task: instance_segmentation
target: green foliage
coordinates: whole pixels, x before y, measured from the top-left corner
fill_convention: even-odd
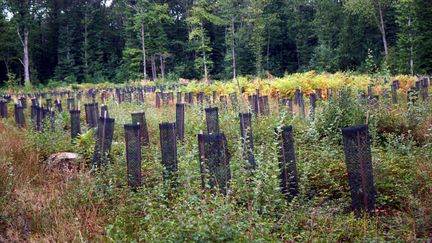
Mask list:
[[[70,141],[70,136],[67,132],[63,130],[67,121],[64,113],[56,114],[56,120],[54,124],[54,129],[52,129],[51,124],[48,119],[44,120],[43,127],[43,131],[39,132],[31,130],[26,134],[26,140],[28,141],[29,145],[36,149],[43,157],[43,158],[47,158],[51,155],[57,152],[64,152],[71,151],[72,147]]]
[[[339,98],[336,93],[326,101],[323,102],[323,110],[317,115],[316,119],[315,126],[317,130],[322,136],[326,136],[337,141],[341,141],[340,129],[347,127],[356,125],[365,124],[366,120],[366,112],[363,105],[357,98],[350,89],[346,89],[341,91],[341,95]]]

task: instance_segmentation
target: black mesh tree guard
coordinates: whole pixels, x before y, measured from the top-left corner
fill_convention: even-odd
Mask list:
[[[294,94],[294,104],[297,105],[299,104],[299,98],[300,90],[298,89],[297,88]]]
[[[44,110],[43,107],[39,106],[36,106],[36,123],[35,125],[36,131],[40,131],[42,130],[42,126],[44,114]]]
[[[429,79],[425,78],[421,80],[421,92],[422,100],[424,101],[428,99],[428,80]]]
[[[140,103],[143,103],[144,101],[144,91],[142,90],[138,90],[138,95]]]
[[[71,138],[72,140],[76,138],[81,132],[80,117],[80,110],[70,110],[70,116],[71,134]]]
[[[418,92],[420,93],[421,89],[421,82],[420,81],[416,81],[415,83],[415,87]]]
[[[212,91],[212,100],[213,104],[216,104],[217,102],[217,91]]]
[[[177,92],[177,103],[180,103],[178,104],[183,103],[182,96],[182,92],[178,91],[180,92]]]
[[[412,88],[408,90],[407,94],[407,98],[409,106],[415,105],[418,100],[419,93],[418,93],[417,89],[413,88]]]
[[[258,114],[259,112],[259,108],[258,99],[259,97],[255,94],[253,94],[251,98],[251,105],[253,113]]]
[[[205,143],[203,133],[202,135],[202,131],[198,136],[198,141],[199,159],[199,166],[201,177],[201,185],[202,189],[205,189],[206,181],[205,183],[205,178],[206,172],[204,163],[205,159],[205,153],[204,155],[205,147]]]
[[[55,106],[58,112],[61,112],[59,113],[63,112],[62,101],[58,99],[56,99],[55,102]]]
[[[207,95],[205,96],[206,102],[206,106],[209,107],[211,106],[211,97]]]
[[[207,130],[208,134],[215,134],[219,133],[219,125],[218,108],[216,107],[212,107],[214,108],[206,108],[205,110],[207,126]]]
[[[248,163],[246,167],[246,169],[255,169],[256,165],[254,155],[253,133],[252,130],[252,114],[250,113],[241,113],[239,114],[240,120],[240,129],[242,141],[243,149],[243,158],[248,161]]]
[[[259,114],[262,115],[268,115],[269,113],[269,107],[268,100],[268,96],[261,96],[261,98],[260,96],[258,100],[259,108]]]
[[[238,105],[237,93],[232,93],[230,94],[231,106],[234,108],[236,108]]]
[[[293,103],[292,99],[288,99],[288,111],[291,116],[293,113]]]
[[[161,92],[162,103],[164,107],[168,106],[168,101],[169,101],[167,93]]]
[[[46,105],[45,105],[47,109],[53,108],[52,107],[52,99],[51,98],[47,98],[46,101]]]
[[[98,123],[99,114],[98,107],[98,103],[88,103],[90,104],[85,104],[86,123],[87,123],[88,127],[93,128],[97,127]]]
[[[299,182],[297,168],[297,163],[295,153],[294,140],[292,132],[292,126],[283,126],[280,130],[275,128],[276,134],[276,138],[278,142],[279,151],[278,156],[279,160],[280,176],[280,187],[282,192],[285,196],[287,200],[291,200],[298,195],[299,191]]]
[[[141,186],[142,182],[141,167],[141,145],[140,126],[132,124],[124,124],[125,134],[126,152],[127,172],[128,184],[133,191],[137,190]]]
[[[71,110],[75,110],[75,102],[74,98],[68,98],[67,101],[67,109]]]
[[[21,106],[25,109],[27,108],[27,98],[24,96],[23,96],[19,98],[19,102]]]
[[[8,103],[7,101],[2,99],[1,101],[0,99],[0,118],[7,118],[8,116]]]
[[[317,96],[318,99],[322,99],[323,98],[322,95],[322,90],[323,89],[319,88],[315,90],[315,92]]]
[[[25,122],[24,109],[20,104],[15,104],[14,106],[15,110],[14,110],[16,126],[20,128],[24,128],[26,126]]]
[[[197,103],[199,103],[201,105],[205,104],[204,103],[204,94],[203,92],[199,92],[196,96],[197,96]]]
[[[146,121],[145,114],[144,112],[136,112],[138,113],[133,113],[131,114],[132,120],[132,124],[141,126],[140,127],[140,133],[141,141],[141,145],[146,146],[149,144],[149,137],[147,125]]]
[[[352,201],[352,208],[357,214],[363,211],[373,214],[375,201],[375,193],[373,176],[372,161],[368,128],[368,125],[359,125],[361,126],[350,127],[342,129],[345,158]]]
[[[160,143],[161,147],[162,163],[164,167],[164,180],[173,182],[173,185],[175,185],[177,171],[178,171],[177,151],[176,128],[176,123],[159,123],[160,135]]]
[[[96,142],[93,157],[93,166],[99,166],[103,164],[107,164],[107,159],[111,148],[114,132],[114,126],[115,120],[111,118],[104,118],[100,117],[98,121],[98,124],[96,132]]]
[[[372,91],[373,86],[372,85],[368,85],[367,93],[368,97],[368,99],[372,99],[373,95],[373,89]]]
[[[104,117],[108,118],[109,116],[108,106],[104,104],[102,104],[101,107],[101,112],[100,117]]]
[[[313,122],[315,118],[316,103],[317,99],[317,95],[315,93],[311,93],[309,97],[310,99],[310,118]]]
[[[281,98],[283,99],[279,99],[279,105],[284,108],[287,107],[288,103],[288,99],[286,98]]]
[[[229,185],[229,182],[231,178],[229,160],[229,156],[226,137],[223,133],[216,134],[198,134],[198,142],[200,146],[200,168],[202,175],[202,180],[204,187],[206,184],[213,189],[217,188],[222,193],[226,196]]]
[[[333,96],[333,90],[331,88],[327,88],[327,98],[329,98]]]
[[[86,125],[90,125],[89,124],[90,120],[89,122],[90,117],[89,104],[84,104],[85,116]]]
[[[49,120],[50,128],[50,129],[54,131],[55,129],[55,112],[53,108],[49,108],[48,111],[48,117],[45,119]]]
[[[185,108],[184,104],[176,104],[176,127],[177,137],[182,143],[184,140],[184,120]]]
[[[300,116],[303,118],[305,118],[306,114],[305,109],[304,99],[304,95],[303,92],[300,92],[298,96],[298,100],[299,110]]]
[[[189,96],[188,97],[187,101],[189,102],[187,103],[193,105],[194,104],[194,100],[193,96],[191,92],[190,92],[186,94]]]
[[[156,92],[155,98],[156,98],[155,104],[156,108],[160,108],[161,106],[161,92]]]
[[[225,109],[227,108],[227,97],[225,95],[221,95],[220,98],[220,102],[222,107]]]
[[[391,86],[391,90],[392,102],[393,104],[397,104],[398,102],[398,98],[397,89],[398,89],[396,84],[394,82]]]

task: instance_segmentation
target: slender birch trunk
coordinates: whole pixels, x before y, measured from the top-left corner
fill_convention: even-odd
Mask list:
[[[236,72],[236,63],[235,46],[235,26],[234,19],[233,17],[231,22],[232,36],[232,51],[233,67],[233,79],[235,80],[237,75]]]
[[[27,86],[31,85],[30,81],[29,60],[29,49],[28,45],[29,39],[29,32],[27,28],[24,29],[23,48],[23,58],[24,76],[24,81],[26,86]]]
[[[144,22],[142,22],[141,25],[141,37],[143,57],[143,72],[144,80],[148,79],[147,78],[146,67],[146,57],[145,40],[145,31]]]

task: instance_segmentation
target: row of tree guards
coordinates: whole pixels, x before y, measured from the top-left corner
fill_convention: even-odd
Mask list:
[[[343,141],[352,200],[352,207],[356,213],[363,211],[373,212],[375,196],[371,159],[370,144],[367,125],[342,129]],[[214,107],[204,108],[206,117],[207,129],[206,133],[200,133],[197,137],[199,149],[199,167],[202,187],[225,194],[229,193],[229,187],[231,176],[229,163],[230,155],[227,146],[228,142],[219,125],[219,107]],[[185,102],[189,104],[194,104],[194,97],[192,93],[185,93],[183,101],[182,92],[177,92],[176,108],[176,123],[163,123],[159,125],[162,160],[164,168],[163,180],[169,181],[173,187],[178,186],[176,179],[178,169],[177,150],[178,141],[183,142],[184,138]],[[91,92],[86,95],[94,102],[84,104],[86,127],[95,128],[96,141],[93,158],[93,165],[102,166],[106,164],[113,140],[115,119],[109,117],[108,107],[104,105],[99,106],[96,100],[96,92]],[[131,124],[124,125],[125,133],[127,168],[128,182],[132,190],[136,190],[142,185],[141,164],[141,148],[149,144],[149,136],[144,112],[131,114]],[[280,187],[282,192],[289,201],[299,193],[299,184],[293,134],[291,125],[275,129],[280,169]],[[40,97],[31,99],[30,114],[32,126],[36,131],[43,131],[43,127],[54,129],[55,112],[63,112],[61,99],[54,99],[54,105],[51,98],[47,98],[43,106]],[[242,143],[242,155],[246,169],[252,171],[256,169],[257,165],[255,161],[252,126],[252,113],[239,113],[240,132]],[[71,139],[75,138],[81,133],[80,108],[81,96],[75,95],[78,100],[77,106],[73,96],[68,93],[67,104],[70,115]],[[119,103],[127,101],[131,102],[138,96],[138,101],[143,102],[148,92],[141,89],[116,89],[113,93],[113,99]],[[253,113],[263,115],[269,114],[270,109],[268,96],[260,96],[259,91],[248,97],[250,109]],[[305,118],[304,105],[304,94],[299,90],[295,92],[294,99],[280,99],[278,104],[287,108],[289,112],[293,113],[293,103],[299,107],[299,115]],[[411,89],[407,95],[409,103],[415,103],[420,95],[425,101],[428,97],[428,83],[426,79],[416,83],[416,87]],[[15,121],[18,127],[26,127],[24,111],[27,107],[27,97],[23,96],[16,99],[14,110]],[[174,103],[174,93],[156,92],[155,100],[156,108]],[[315,113],[316,101],[322,97],[322,90],[309,94],[311,110],[309,115],[313,120]],[[197,96],[197,104],[204,104],[204,98],[207,104],[217,103],[217,96],[214,92],[212,98],[199,92]],[[12,99],[7,96],[0,100],[0,117],[8,117],[8,104]],[[397,92],[400,83],[396,80],[392,85],[392,103],[397,103]],[[233,107],[238,105],[237,95],[234,93],[228,96]],[[366,97],[370,103],[376,102],[379,97],[373,96],[371,88]],[[103,102],[109,97],[110,91],[103,90],[100,97]],[[220,96],[219,101],[225,109],[228,104],[226,96]],[[333,95],[329,89],[326,94]]]
[[[40,131],[43,127],[50,123],[50,127],[54,129],[55,112],[63,112],[62,100],[57,98],[53,102],[52,98],[46,98],[43,106],[40,98],[47,94],[39,94],[38,98],[31,98],[31,121],[36,130]],[[91,128],[97,127],[99,113],[102,117],[109,117],[107,105],[102,105],[99,112],[99,107],[96,98],[97,90],[91,90],[86,93],[86,97],[94,102],[84,104],[85,110],[86,125]],[[139,102],[144,102],[145,94],[154,89],[142,89],[132,88],[130,89],[116,89],[111,91],[113,100],[119,103],[127,101],[131,102],[135,100]],[[260,96],[258,89],[256,93],[248,96],[249,109],[255,114],[266,115],[270,113],[269,96]],[[297,105],[298,109],[297,114],[301,117],[306,117],[306,112],[303,92],[297,90],[294,95],[294,99],[280,98],[278,102],[280,106],[286,108],[290,114],[294,114],[293,105]],[[416,82],[416,86],[407,91],[407,95],[408,105],[414,105],[420,97],[424,100],[428,100],[428,89],[429,83],[427,79]],[[22,127],[26,126],[24,111],[27,106],[27,96],[16,97],[15,107],[15,118],[17,126]],[[71,116],[78,116],[78,111],[83,93],[82,91],[76,93],[76,100],[70,92],[62,92],[61,94],[70,96],[66,100],[68,109],[71,111]],[[174,93],[155,92],[155,103],[156,107],[166,106],[174,103]],[[317,100],[322,98],[322,91],[318,89],[313,93],[309,94],[310,105],[309,112],[309,118],[313,121],[315,117],[316,105]],[[0,117],[8,117],[8,107],[11,97],[6,95],[0,101]],[[372,88],[368,88],[368,94],[361,93],[360,96],[364,101],[372,105],[376,104],[380,97],[372,94]],[[183,98],[182,92],[177,92],[177,104],[181,104],[185,100],[187,104],[194,105],[194,97],[192,93],[185,93]],[[391,86],[392,103],[398,104],[398,97],[399,81],[394,81]],[[239,104],[236,92],[229,95],[230,102],[233,108],[237,109]],[[218,102],[216,92],[213,92],[213,98],[206,96],[207,107]],[[219,101],[222,108],[227,108],[229,99],[225,96],[220,96]],[[101,100],[104,103],[110,95],[110,90],[101,90]],[[204,105],[204,93],[200,92],[196,96],[198,104]],[[70,125],[73,127],[72,138],[76,137],[76,130],[79,134],[79,125],[74,123]],[[389,102],[388,95],[385,91],[382,95],[385,103]],[[332,90],[327,90],[327,96],[333,96]],[[339,91],[339,95],[342,95],[343,91]],[[138,100],[133,98],[138,96]],[[42,122],[46,120],[50,122]]]

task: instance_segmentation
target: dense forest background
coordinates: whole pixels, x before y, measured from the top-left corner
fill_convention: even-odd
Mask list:
[[[198,79],[228,79],[240,75],[268,75],[281,76],[285,73],[299,72],[311,69],[330,72],[351,70],[364,71],[374,67],[383,68],[394,73],[419,74],[432,74],[432,1],[426,0],[119,0],[0,0],[0,85],[14,80],[21,83],[28,82],[33,84],[89,82],[122,82],[134,79],[156,79],[175,80],[179,78]]]

